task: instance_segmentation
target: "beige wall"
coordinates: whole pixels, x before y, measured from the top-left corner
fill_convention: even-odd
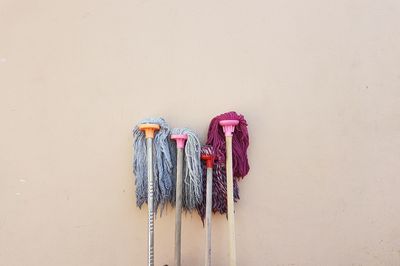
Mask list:
[[[132,127],[140,118],[162,115],[174,127],[190,126],[204,139],[210,118],[224,111],[235,110],[245,114],[250,125],[251,143],[249,154],[252,170],[240,185],[242,198],[237,205],[237,244],[239,265],[318,266],[400,265],[400,14],[399,0],[279,1],[198,1],[106,0],[56,1],[0,0],[0,265],[59,266],[146,265],[146,211],[135,207],[132,167]],[[183,224],[183,265],[203,265],[204,232],[197,214],[185,216]],[[170,211],[156,222],[156,265],[173,264],[174,211]],[[213,226],[213,265],[227,265],[227,225],[224,217],[216,215]]]

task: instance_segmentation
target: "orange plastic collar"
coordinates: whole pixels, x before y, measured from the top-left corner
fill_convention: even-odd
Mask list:
[[[154,132],[160,129],[160,126],[157,124],[142,124],[138,126],[140,130],[145,132],[145,135],[146,139],[149,138],[154,138]]]

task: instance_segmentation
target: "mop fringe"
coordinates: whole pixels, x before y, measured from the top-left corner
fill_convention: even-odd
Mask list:
[[[133,130],[134,142],[133,147],[134,151],[133,166],[133,172],[136,178],[135,180],[136,190],[136,204],[140,209],[144,203],[147,203],[147,185],[148,181],[147,172],[147,157],[146,140],[144,132],[139,129],[138,125],[143,124],[156,124],[160,125],[160,130],[156,132],[153,142],[153,160],[154,190],[154,200],[155,212],[160,207],[161,211],[165,207],[168,202],[171,202],[174,191],[173,181],[174,177],[174,170],[176,162],[176,156],[174,152],[173,145],[170,139],[170,128],[163,118],[150,118],[140,121]]]
[[[249,137],[247,127],[247,122],[243,115],[239,115],[235,112],[228,112],[213,118],[209,126],[207,144],[213,146],[216,154],[216,161],[225,164],[226,149],[225,144],[225,135],[222,128],[219,124],[219,121],[224,120],[238,120],[239,124],[235,128],[233,135],[232,141],[233,165],[233,176],[239,178],[243,178],[249,171],[249,165],[247,155],[247,149],[249,145]]]
[[[171,133],[178,135],[186,134],[188,138],[187,138],[184,150],[183,171],[182,198],[182,206],[184,210],[190,212],[194,209],[196,209],[198,205],[202,203],[203,199],[203,181],[200,154],[201,145],[198,136],[192,130],[185,128],[174,128]]]

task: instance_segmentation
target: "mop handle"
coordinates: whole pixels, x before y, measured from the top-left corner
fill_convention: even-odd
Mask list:
[[[207,173],[206,186],[206,210],[205,214],[206,228],[206,239],[205,260],[205,266],[211,266],[211,220],[212,212],[212,181],[213,169],[214,159],[213,150],[211,147],[209,148],[204,147],[204,152],[202,148],[201,154],[201,158],[206,164]]]
[[[212,214],[211,216],[212,206],[212,167],[207,167],[207,176],[206,197],[206,243],[205,266],[211,266],[211,224]]]
[[[239,124],[239,120],[223,120],[219,122],[223,129],[225,134],[226,144],[226,167],[227,189],[227,197],[228,213],[229,235],[229,256],[230,266],[236,266],[236,257],[235,234],[234,211],[234,203],[233,180],[233,174],[232,151],[232,138],[235,126]]]
[[[174,258],[176,266],[181,266],[181,228],[182,206],[182,189],[183,157],[183,150],[185,143],[186,138],[187,140],[187,135],[171,135],[171,139],[175,139],[177,143],[177,167],[176,190],[176,203],[175,232],[175,254]]]
[[[236,255],[235,236],[235,232],[234,209],[233,179],[232,166],[232,136],[226,136],[226,165],[227,187],[227,198],[228,212],[229,234],[229,242],[230,266],[236,266]]]
[[[154,181],[152,165],[152,148],[153,144],[154,132],[160,128],[160,126],[156,124],[140,124],[139,129],[145,132],[147,153],[147,165],[148,187],[148,200],[147,198],[148,206],[148,266],[154,266]]]
[[[184,149],[181,148],[177,149],[177,169],[176,192],[176,206],[175,229],[175,264],[176,266],[180,266],[181,264],[181,227],[182,205],[182,177],[183,155],[183,150]]]
[[[153,266],[154,264],[154,180],[152,168],[152,143],[153,139],[151,138],[147,138],[147,157],[148,165],[147,163],[148,183],[148,264],[149,266]]]

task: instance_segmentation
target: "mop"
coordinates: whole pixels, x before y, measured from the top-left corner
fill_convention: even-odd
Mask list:
[[[172,139],[176,140],[177,152],[176,183],[176,199],[175,203],[176,209],[175,234],[175,266],[181,266],[181,226],[182,208],[185,210],[190,212],[198,206],[202,201],[202,172],[200,158],[200,141],[194,132],[185,128],[181,129],[177,128],[172,130],[171,140]]]
[[[216,159],[216,176],[221,176],[226,175],[226,181],[227,209],[229,229],[229,256],[230,266],[236,266],[235,228],[234,219],[234,184],[237,179],[242,178],[249,172],[249,166],[247,156],[247,149],[249,144],[249,140],[247,128],[247,123],[243,116],[233,112],[229,112],[220,115],[212,119],[209,127],[207,143],[214,148]],[[224,206],[218,206],[220,210],[224,210]]]
[[[172,183],[174,162],[173,150],[169,139],[170,129],[164,119],[160,118],[152,118],[140,121],[133,131],[134,139],[134,150],[133,171],[136,177],[135,183],[136,185],[136,203],[139,208],[147,201],[148,207],[148,266],[154,266],[154,215],[158,208],[163,209],[166,203],[170,202],[173,194],[173,188]]]
[[[206,145],[201,148],[201,160],[205,161],[206,167],[206,204],[205,209],[206,231],[206,237],[205,266],[211,266],[211,227],[212,195],[212,181],[213,175],[214,155],[214,151],[212,146]],[[203,222],[204,224],[204,219]]]

